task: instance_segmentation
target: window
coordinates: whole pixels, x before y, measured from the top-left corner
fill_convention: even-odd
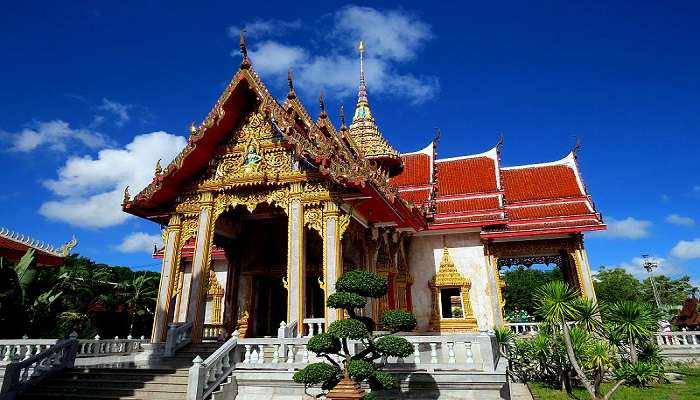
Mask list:
[[[440,290],[441,316],[443,318],[463,318],[464,316],[460,288],[444,288]]]

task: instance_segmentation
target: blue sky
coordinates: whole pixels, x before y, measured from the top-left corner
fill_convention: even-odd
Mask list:
[[[274,94],[281,98],[286,92],[286,69],[293,66],[296,88],[312,115],[317,115],[317,95],[323,90],[331,117],[342,103],[349,110],[354,106],[357,80],[357,40],[364,38],[367,49],[367,81],[372,109],[385,136],[402,152],[424,148],[437,125],[443,131],[440,158],[489,150],[504,133],[503,165],[515,165],[556,160],[566,155],[580,136],[583,146],[579,159],[586,185],[612,230],[586,239],[591,265],[621,266],[640,275],[637,256],[648,253],[662,261],[661,271],[676,276],[686,273],[700,283],[700,158],[697,153],[700,142],[700,32],[697,28],[700,6],[692,1],[661,4],[653,2],[518,2],[443,4],[448,2],[403,2],[400,8],[390,4],[317,3],[219,2],[193,8],[190,2],[5,2],[0,9],[0,137],[4,143],[0,152],[5,167],[0,194],[1,225],[58,245],[75,234],[81,243],[75,250],[100,262],[158,269],[148,254],[159,231],[156,225],[120,214],[118,207],[125,184],[131,185],[133,195],[152,176],[155,159],[170,159],[183,144],[189,123],[202,120],[238,67],[237,30],[246,26],[252,62]]]

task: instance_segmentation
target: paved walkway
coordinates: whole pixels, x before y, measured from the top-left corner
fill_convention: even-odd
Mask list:
[[[533,398],[529,391],[525,383],[520,383],[510,382],[510,386],[511,400],[533,400]]]

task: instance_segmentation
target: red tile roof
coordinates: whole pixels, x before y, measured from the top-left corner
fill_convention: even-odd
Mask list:
[[[499,201],[497,196],[492,196],[488,197],[478,197],[465,199],[449,200],[442,200],[437,202],[437,213],[452,213],[470,211],[497,209],[500,207]]]
[[[592,214],[585,201],[580,201],[578,202],[545,204],[541,204],[515,207],[507,207],[508,211],[508,216],[510,220],[517,220],[552,217],[569,216]]]
[[[423,153],[417,153],[401,156],[404,164],[404,169],[401,174],[391,179],[390,183],[399,186],[408,186],[426,184],[431,184],[431,157]]]
[[[475,157],[441,161],[437,161],[437,187],[439,196],[458,194],[487,192],[497,190],[496,164],[494,159],[487,157]]]
[[[404,200],[416,204],[421,204],[427,202],[429,198],[430,193],[430,189],[429,188],[425,189],[411,190],[404,191],[400,191],[400,197]]]
[[[55,248],[32,238],[12,232],[6,229],[0,229],[0,256],[9,260],[17,261],[25,254],[28,249],[34,249],[34,260],[37,265],[56,266],[62,265],[65,257],[73,246],[68,244],[60,248]]]
[[[567,165],[550,165],[546,166],[510,169],[502,169],[501,174],[506,195],[506,201],[511,202],[546,199],[551,199],[583,196],[584,194],[579,185],[574,169]]]

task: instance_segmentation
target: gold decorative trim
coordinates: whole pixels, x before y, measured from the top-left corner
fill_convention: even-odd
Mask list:
[[[446,244],[444,244],[443,253],[439,270],[429,283],[432,294],[433,302],[432,313],[430,323],[430,330],[438,332],[452,332],[477,331],[477,322],[473,314],[470,295],[471,282],[458,271],[451,257]],[[444,288],[459,288],[463,309],[463,318],[442,318],[440,310],[440,290]]]

